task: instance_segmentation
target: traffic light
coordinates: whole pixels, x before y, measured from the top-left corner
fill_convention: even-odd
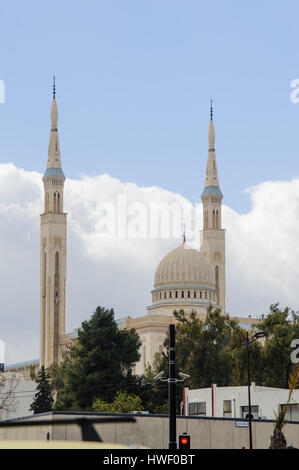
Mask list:
[[[184,433],[179,436],[179,449],[190,449],[190,435],[186,434],[188,433]]]

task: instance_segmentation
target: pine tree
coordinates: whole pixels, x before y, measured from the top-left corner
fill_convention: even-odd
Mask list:
[[[37,391],[35,395],[34,400],[29,409],[34,412],[34,414],[46,412],[52,410],[53,406],[53,401],[51,384],[50,384],[47,373],[43,365],[39,371],[38,370],[38,375],[36,379],[37,387]]]
[[[141,358],[138,350],[141,344],[138,334],[133,330],[120,330],[114,318],[114,309],[109,310],[98,306],[90,319],[83,322],[78,332],[78,340],[65,359],[56,372],[56,377],[60,376],[62,384],[56,389],[57,397],[55,405],[55,410],[81,410],[85,411],[92,410],[93,403],[97,398],[110,403],[118,390],[136,394],[136,379],[132,374],[133,365]],[[56,381],[54,378],[54,386]]]

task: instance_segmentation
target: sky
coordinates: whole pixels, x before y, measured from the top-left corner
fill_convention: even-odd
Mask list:
[[[0,80],[5,86],[5,102],[0,104],[0,222],[1,338],[5,339],[8,362],[38,357],[39,315],[39,216],[42,206],[41,178],[46,166],[53,73],[56,79],[60,139],[63,169],[67,177],[65,199],[68,223],[67,329],[74,329],[99,305],[114,306],[118,317],[142,315],[149,304],[155,268],[163,256],[179,242],[176,237],[150,239],[105,239],[101,238],[99,201],[115,204],[118,195],[123,194],[133,203],[167,202],[184,201],[194,207],[199,204],[205,175],[210,98],[213,98],[217,161],[220,184],[224,197],[223,225],[227,230],[227,308],[232,315],[265,314],[270,304],[277,301],[296,309],[299,305],[297,291],[299,189],[298,184],[299,108],[292,84],[299,76],[297,19],[299,7],[296,1],[275,2],[197,1],[90,1],[20,1],[0,2]]]

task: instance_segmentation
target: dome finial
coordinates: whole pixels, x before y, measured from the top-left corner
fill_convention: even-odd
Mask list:
[[[212,122],[213,119],[213,101],[211,97],[210,102],[210,118]]]

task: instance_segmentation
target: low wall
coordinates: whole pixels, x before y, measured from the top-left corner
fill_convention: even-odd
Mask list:
[[[191,449],[234,449],[249,448],[248,427],[240,427],[242,420],[227,418],[213,418],[185,417],[177,417],[177,435],[186,431],[191,437]],[[97,424],[93,425],[103,440],[107,442],[124,444],[132,446],[144,446],[156,449],[168,449],[168,417],[164,415],[150,415],[138,416],[134,415],[137,423],[119,423]],[[0,427],[0,440],[46,440],[48,432],[50,440],[64,440],[81,441],[81,432],[79,426],[75,424],[69,425],[51,425],[51,419],[69,419],[81,417],[117,416],[115,414],[97,413],[51,412],[25,418],[22,420],[29,420],[49,419],[49,425],[26,427],[17,427],[18,420],[9,420],[17,423],[15,427]],[[253,449],[264,449],[269,448],[271,435],[274,428],[273,421],[265,420],[254,420],[252,423]],[[299,448],[299,422],[292,423],[288,422],[283,429],[288,444]]]

